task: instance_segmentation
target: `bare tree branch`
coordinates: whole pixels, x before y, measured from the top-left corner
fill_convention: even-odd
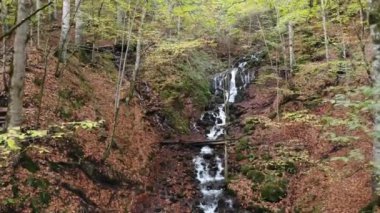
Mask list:
[[[46,4],[40,8],[36,10],[26,18],[24,19],[14,26],[8,31],[2,35],[0,36],[0,40],[12,34],[13,32],[14,31],[24,23],[30,19],[39,12],[43,10],[53,4],[51,3],[53,2],[50,2]]]

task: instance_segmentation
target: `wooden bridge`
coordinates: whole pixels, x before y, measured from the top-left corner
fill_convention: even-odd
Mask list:
[[[234,143],[235,142],[248,135],[244,135],[237,138],[233,138],[214,140],[207,140],[195,141],[177,140],[169,140],[161,141],[160,144],[163,145],[180,145],[197,146],[202,146],[209,145],[213,146],[220,145],[226,145]]]

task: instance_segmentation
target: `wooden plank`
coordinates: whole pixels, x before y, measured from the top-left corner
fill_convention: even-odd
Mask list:
[[[223,145],[227,143],[229,142],[227,141],[235,141],[239,140],[243,137],[247,136],[248,135],[244,135],[242,136],[237,138],[233,138],[216,140],[212,140],[194,141],[174,140],[171,140],[161,141],[160,144],[165,145],[191,145],[195,146],[214,145]]]
[[[0,107],[0,113],[7,113],[7,109],[9,108],[5,107]]]

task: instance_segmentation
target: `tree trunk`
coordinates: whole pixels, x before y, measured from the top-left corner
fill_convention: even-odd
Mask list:
[[[260,19],[260,18],[257,14],[256,18],[257,16],[257,20],[261,34],[264,44],[268,53],[268,57],[270,61],[271,67],[273,67],[273,62],[271,57],[270,56],[270,51],[268,43],[266,37],[265,32],[262,26]]]
[[[181,18],[182,17],[178,16],[177,21],[177,35],[178,39],[180,35],[181,23]]]
[[[24,83],[26,63],[26,48],[27,40],[29,29],[29,21],[27,21],[16,29],[14,44],[13,65],[13,72],[11,77],[10,94],[10,100],[8,106],[8,115],[7,122],[8,127],[19,127],[22,123],[22,117],[23,97]],[[17,18],[17,22],[20,22],[28,17],[29,9],[31,6],[31,2],[28,0],[18,0]]]
[[[53,20],[57,20],[58,16],[58,11],[57,7],[58,3],[57,0],[53,0],[54,2],[53,1],[54,7],[54,9],[52,14],[52,18]]]
[[[248,34],[248,46],[251,46],[252,44],[252,37],[251,39],[252,35],[251,37],[252,31],[252,16],[253,15],[249,14],[249,19]]]
[[[338,2],[338,6],[337,17],[339,21],[339,24],[341,31],[342,42],[341,40],[342,56],[345,61],[347,57],[346,45],[345,38],[344,28],[342,20],[341,15],[340,16],[341,10],[340,5],[341,1],[339,0]]]
[[[277,33],[278,33],[282,48],[283,60],[284,66],[287,66],[287,59],[286,44],[285,39],[279,27],[277,27]],[[279,26],[280,20],[280,15],[279,10],[276,6],[275,8],[276,14],[276,22],[277,26]],[[271,65],[273,68],[273,64],[271,61]],[[286,79],[287,81],[288,77],[286,74]]]
[[[133,71],[132,78],[129,95],[128,100],[128,102],[132,100],[134,94],[136,81],[136,77],[139,69],[140,64],[141,52],[141,40],[143,29],[144,21],[146,13],[146,9],[144,7],[141,15],[140,24],[140,26],[138,31],[137,42],[136,53],[136,57],[135,66]]]
[[[61,63],[65,63],[66,62],[67,52],[67,44],[68,34],[70,26],[70,0],[63,0],[62,17],[62,23],[60,39],[59,46],[59,60]]]
[[[117,3],[117,24],[120,28],[123,27],[123,22],[125,14],[124,10],[123,9],[120,5],[120,3]]]
[[[94,31],[97,29],[94,29],[92,45],[92,49],[91,60],[92,63],[95,63],[96,44],[96,42],[98,39],[98,34]],[[100,5],[99,10],[98,8],[97,18],[100,19],[102,10],[103,10],[104,2],[104,0],[103,0]],[[95,21],[95,16],[93,12],[93,18]],[[95,27],[94,23],[93,26],[94,27]]]
[[[7,91],[8,89],[7,84],[8,86],[8,83],[6,77],[6,40],[5,36],[2,40],[2,69],[3,73],[2,78],[3,76],[4,91]],[[7,7],[5,1],[2,1],[0,7],[1,5],[0,21],[1,19],[2,25],[2,34],[4,34],[8,29],[6,22],[6,18],[8,14]]]
[[[41,127],[40,126],[40,117],[42,109],[42,103],[45,87],[46,80],[47,76],[48,65],[49,61],[48,62],[50,51],[51,51],[51,47],[49,47],[49,43],[50,39],[48,38],[46,42],[46,44],[44,52],[44,74],[42,80],[40,91],[38,97],[38,108],[36,118],[37,128]]]
[[[41,18],[40,13],[39,11],[36,15],[37,23],[37,47],[40,47],[40,24]],[[40,0],[36,0],[36,9],[39,9],[41,7],[41,3]]]
[[[291,72],[293,72],[293,68],[295,64],[294,47],[293,48],[294,35],[293,26],[292,22],[289,22],[288,25],[289,41],[289,64]]]
[[[329,60],[329,44],[327,30],[327,28],[326,14],[325,9],[326,3],[325,1],[327,0],[321,0],[321,4],[322,20],[324,34],[325,46],[326,61],[328,62]]]
[[[83,29],[84,22],[83,21],[83,16],[82,9],[81,5],[83,0],[75,0],[75,7],[76,11],[75,20],[75,45],[77,46],[81,45],[82,41]]]
[[[2,28],[3,34],[8,30],[7,27],[6,18],[8,14],[8,9],[7,5],[5,1],[0,1],[0,17]]]
[[[119,67],[119,74],[117,83],[116,87],[115,100],[115,106],[114,121],[110,138],[110,140],[107,145],[105,152],[103,154],[102,160],[105,161],[108,157],[110,154],[112,145],[114,144],[114,138],[118,122],[118,119],[120,107],[120,102],[121,96],[120,98],[122,84],[125,77],[126,67],[126,61],[127,61],[130,44],[131,39],[133,31],[134,22],[136,15],[136,11],[137,7],[136,5],[134,9],[133,16],[129,15],[128,25],[129,25],[127,41],[126,48],[124,55],[123,63],[122,67]]]
[[[371,5],[370,20],[369,18],[370,23],[371,33],[373,44],[374,57],[372,65],[373,69],[374,81],[374,86],[375,90],[380,90],[380,13],[378,12],[380,9],[380,0],[373,0]],[[379,136],[380,128],[380,108],[377,106],[375,109],[375,124],[374,128],[375,134],[373,145],[374,177],[374,195],[378,198],[380,195],[380,134]],[[375,98],[378,102],[380,97],[378,93]]]

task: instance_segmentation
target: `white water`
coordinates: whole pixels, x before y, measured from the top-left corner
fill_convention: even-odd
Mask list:
[[[221,157],[215,153],[215,151],[209,146],[202,147],[200,152],[193,160],[198,180],[200,184],[200,190],[203,197],[198,207],[206,213],[213,213],[217,212],[218,204],[219,200],[223,198],[224,169]],[[223,93],[224,103],[220,103],[215,111],[207,112],[206,113],[210,114],[215,120],[214,124],[206,135],[208,140],[215,140],[226,134],[226,119],[227,117],[225,111],[226,103],[235,103],[236,99],[240,92],[250,84],[251,80],[251,74],[246,69],[247,61],[243,61],[230,70],[216,75],[213,79],[214,96]],[[228,208],[233,209],[233,202],[230,198],[224,201],[226,202]],[[239,88],[236,81],[239,76],[242,85]],[[251,55],[250,60],[258,58]],[[205,116],[203,114],[200,120],[203,120]],[[226,86],[226,79],[230,79]]]
[[[218,202],[221,197],[223,193],[223,188],[217,189],[212,188],[216,183],[220,182],[220,183],[224,181],[224,177],[222,173],[223,171],[223,167],[221,158],[214,154],[214,150],[208,146],[204,146],[206,147],[202,147],[200,154],[193,159],[195,166],[197,176],[197,180],[200,182],[200,186],[201,192],[203,196],[203,199],[199,206],[205,213],[212,213],[216,212]],[[216,163],[216,168],[212,165],[212,163]]]

